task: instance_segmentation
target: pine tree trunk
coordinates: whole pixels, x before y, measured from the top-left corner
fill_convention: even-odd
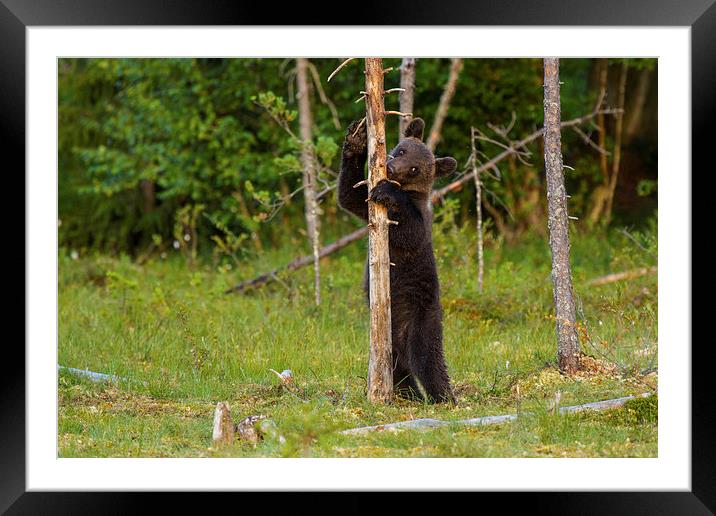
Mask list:
[[[426,144],[431,151],[434,151],[441,138],[442,128],[444,122],[450,105],[455,93],[458,78],[463,66],[463,60],[459,58],[453,58],[449,77],[440,100],[439,104]]]
[[[552,258],[552,271],[558,350],[558,363],[560,371],[569,374],[574,373],[579,367],[579,344],[575,324],[576,320],[572,286],[570,259],[569,226],[561,149],[560,114],[559,60],[555,58],[544,58],[544,144],[548,207],[548,225]]]
[[[399,110],[403,113],[412,113],[414,105],[415,77],[415,58],[403,58],[401,64],[401,76],[400,87],[406,90],[400,93]],[[404,132],[413,117],[409,116],[399,117],[399,141],[404,138]]]
[[[307,229],[314,259],[315,297],[315,304],[320,306],[320,246],[318,213],[316,194],[316,163],[312,143],[312,128],[313,122],[308,87],[308,61],[304,58],[297,58],[297,73],[300,135],[302,143],[301,150],[301,162],[303,170],[303,188],[305,204],[305,214]]]
[[[368,379],[368,397],[371,402],[389,402],[393,395],[390,290],[390,263],[388,241],[388,220],[386,207],[369,201],[369,289],[370,311],[370,353]],[[366,117],[368,138],[369,192],[381,180],[387,178],[386,165],[384,94],[384,79],[381,58],[365,58],[366,94]]]

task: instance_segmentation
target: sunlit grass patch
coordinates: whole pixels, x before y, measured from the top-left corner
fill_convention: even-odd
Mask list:
[[[178,257],[150,260],[140,267],[127,258],[87,257],[76,260],[60,255],[59,302],[59,364],[114,375],[124,380],[97,384],[63,371],[59,376],[59,456],[288,457],[548,457],[656,456],[657,448],[656,398],[629,402],[624,409],[592,414],[554,414],[555,399],[564,406],[656,391],[658,379],[657,298],[656,276],[645,276],[619,284],[587,288],[586,280],[607,273],[612,265],[634,266],[634,251],[627,242],[574,235],[575,279],[584,370],[568,378],[557,371],[548,251],[540,239],[517,246],[486,249],[485,293],[478,294],[471,235],[463,231],[436,238],[444,311],[445,354],[458,401],[457,407],[399,400],[385,407],[366,402],[368,311],[361,289],[364,243],[322,260],[323,304],[313,307],[312,270],[300,270],[284,280],[243,295],[222,293],[235,282],[290,260],[296,249],[288,247],[270,254],[233,275],[208,262],[189,267]],[[235,422],[249,415],[265,415],[273,421],[284,440],[268,439],[255,444],[241,441],[220,449],[211,442],[212,413],[218,400],[229,402]],[[359,436],[340,434],[340,430],[422,418],[450,421],[500,414],[521,414],[517,421],[488,427],[450,426],[424,431],[377,432]],[[270,370],[292,369],[298,390],[289,393]]]

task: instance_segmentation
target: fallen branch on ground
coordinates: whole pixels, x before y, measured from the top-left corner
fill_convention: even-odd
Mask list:
[[[646,267],[622,272],[618,273],[614,273],[603,276],[587,281],[586,285],[593,286],[598,286],[620,281],[632,279],[649,274],[656,274],[658,270],[656,265],[651,267]]]
[[[240,292],[248,289],[255,288],[278,278],[279,274],[284,271],[292,271],[307,265],[313,262],[313,254],[296,259],[285,266],[261,275],[252,280],[244,282],[226,290],[225,293]],[[319,256],[323,257],[336,251],[361,238],[366,235],[368,231],[368,227],[363,227],[320,249]]]
[[[79,377],[83,377],[95,382],[111,382],[115,383],[124,382],[137,382],[147,386],[147,382],[128,379],[103,373],[99,373],[84,369],[80,369],[58,365],[57,366],[58,371],[64,371]]]
[[[409,428],[410,429],[427,429],[455,425],[480,426],[498,424],[518,419],[518,414],[507,414],[509,415],[486,416],[462,420],[448,421],[427,418],[380,425],[349,429],[339,432],[346,435],[365,434],[373,431],[396,430]],[[637,396],[628,396],[620,398],[589,403],[573,406],[563,407],[559,409],[560,414],[571,413],[589,410],[606,410],[620,407],[629,400],[637,398],[645,398],[651,396],[651,393],[643,393]]]

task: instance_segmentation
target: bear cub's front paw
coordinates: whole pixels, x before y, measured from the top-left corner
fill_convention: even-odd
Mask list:
[[[396,188],[392,182],[385,180],[382,180],[371,190],[369,198],[371,201],[384,206],[389,209],[395,209],[398,205],[395,193]]]
[[[366,123],[358,120],[351,123],[348,127],[346,132],[346,136],[343,147],[343,152],[348,156],[357,156],[367,153],[367,130]]]

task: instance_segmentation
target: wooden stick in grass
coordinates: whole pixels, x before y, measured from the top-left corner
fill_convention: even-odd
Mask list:
[[[634,279],[649,274],[656,274],[658,270],[656,266],[645,267],[617,273],[613,273],[590,280],[586,282],[586,285],[593,286],[599,286],[620,281]]]
[[[216,445],[232,444],[234,437],[234,426],[228,403],[224,402],[218,402],[214,414],[212,438]]]
[[[370,351],[368,381],[368,398],[371,402],[386,403],[391,401],[393,393],[390,293],[390,266],[388,234],[389,224],[387,210],[384,206],[369,201],[369,290],[370,312]],[[366,99],[366,115],[368,142],[368,160],[369,166],[368,181],[369,193],[383,179],[387,179],[386,165],[387,159],[385,136],[384,75],[381,58],[365,58]]]

